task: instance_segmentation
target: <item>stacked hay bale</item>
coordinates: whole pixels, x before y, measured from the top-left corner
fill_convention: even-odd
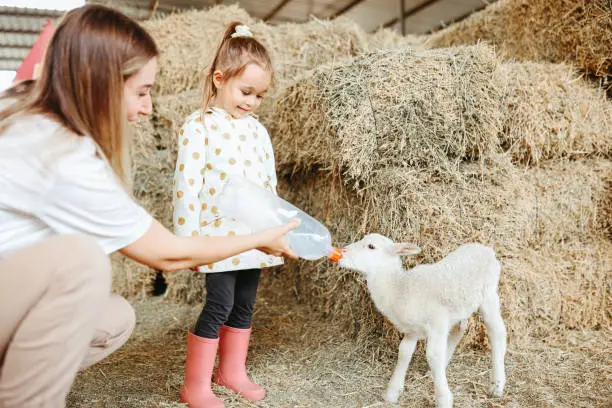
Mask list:
[[[388,50],[366,54],[345,63],[338,63],[331,68],[318,70],[293,86],[288,88],[278,103],[277,115],[268,124],[274,138],[277,160],[282,163],[328,166],[335,164],[346,169],[346,174],[353,179],[368,180],[377,169],[392,166],[415,167],[442,177],[452,177],[463,158],[474,159],[493,156],[498,143],[497,134],[501,128],[500,95],[493,83],[497,64],[492,49],[484,46],[476,46],[427,51],[407,49]]]
[[[270,124],[288,198],[328,225],[338,243],[352,242],[366,233],[379,232],[398,240],[417,241],[424,250],[423,263],[439,259],[462,242],[478,241],[494,246],[502,260],[504,269],[500,291],[512,341],[521,341],[532,336],[551,336],[572,328],[598,328],[609,324],[607,299],[612,245],[601,236],[601,208],[606,196],[606,179],[612,172],[610,159],[612,126],[609,103],[587,84],[567,75],[567,67],[515,63],[499,66],[489,46],[479,45],[435,50],[392,50],[363,55],[350,62],[320,69],[287,89],[276,108],[278,120]],[[369,301],[364,284],[353,274],[322,263],[291,263],[296,292],[334,320],[348,325],[359,336],[391,330]],[[469,335],[472,344],[483,344],[482,326],[475,320]],[[541,80],[548,85],[529,83]]]
[[[415,35],[411,34],[401,35],[395,30],[385,28],[381,28],[367,37],[368,43],[368,51],[373,51],[385,49],[407,48],[422,49],[427,47],[425,45],[428,37],[424,35]]]
[[[570,328],[594,329],[610,324],[609,287],[612,244],[602,236],[610,227],[608,202],[612,202],[611,125],[610,104],[563,65],[501,62],[486,45],[429,50],[417,46],[408,48],[391,36],[367,37],[353,25],[314,21],[308,24],[273,27],[253,22],[252,28],[279,61],[272,105],[266,105],[262,117],[273,138],[281,177],[280,194],[328,224],[337,244],[348,243],[370,232],[380,232],[395,238],[417,241],[425,251],[419,262],[434,262],[462,242],[478,241],[495,246],[503,262],[502,299],[513,342],[532,335],[549,336]],[[135,194],[165,225],[170,226],[171,180],[176,153],[175,137],[184,117],[199,105],[199,62],[182,53],[173,58],[163,56],[153,119],[140,125],[134,142]],[[358,337],[395,332],[375,310],[362,283],[354,273],[330,267],[328,263],[294,262],[282,273],[285,284],[295,288],[297,294],[337,322],[351,327]],[[203,293],[201,276],[187,272],[169,275],[169,297],[185,302],[200,301]],[[206,27],[206,12],[192,12],[191,35],[166,29],[153,35],[185,49],[202,46],[197,27]],[[145,268],[125,272],[122,287],[130,294],[145,292],[152,273]],[[483,344],[482,327],[475,321],[470,330],[471,344]],[[250,21],[236,8],[236,19],[213,8],[228,20]],[[372,44],[391,44],[387,50],[371,52],[381,47]],[[133,266],[122,260],[125,269]]]
[[[510,151],[516,161],[536,165],[542,160],[563,158],[575,158],[596,155],[608,157],[612,154],[612,137],[604,135],[610,135],[610,127],[608,118],[612,117],[612,105],[605,102],[605,96],[591,87],[585,85],[573,68],[559,64],[525,62],[527,63],[504,63],[499,72],[503,84],[505,116],[502,144],[506,150]]]
[[[598,77],[612,76],[612,57],[610,53],[612,46],[612,5],[609,0],[564,0],[553,2],[546,0],[499,0],[480,12],[474,14],[463,21],[435,34],[428,40],[428,44],[435,47],[445,47],[463,44],[474,44],[480,41],[486,41],[496,46],[502,56],[511,59],[535,61],[569,62]]]
[[[234,6],[217,6],[203,11],[189,11],[146,22],[145,26],[157,42],[161,52],[154,94],[154,111],[151,119],[144,119],[134,128],[133,159],[135,179],[134,194],[151,213],[167,227],[171,228],[172,199],[170,192],[177,150],[176,136],[184,118],[201,104],[201,75],[212,59],[217,44],[227,24],[234,21],[240,21],[250,26],[255,36],[261,40],[270,52],[275,64],[275,79],[273,88],[260,110],[262,116],[272,117],[274,97],[298,76],[315,67],[330,62],[356,56],[370,47],[376,47],[382,42],[401,44],[400,40],[387,33],[371,39],[354,23],[340,18],[334,22],[313,20],[305,24],[286,24],[271,26],[254,20],[244,10]],[[115,290],[126,295],[134,295],[148,292],[150,279],[156,273],[117,256],[116,263],[124,271],[117,274]],[[171,296],[191,299],[193,295],[182,290],[200,284],[185,274],[172,274]]]
[[[182,91],[199,88],[201,84],[202,73],[209,64],[216,49],[216,45],[220,39],[227,25],[234,21],[241,21],[246,24],[252,24],[254,20],[242,9],[237,6],[217,6],[204,11],[191,11],[173,14],[167,17],[155,19],[145,22],[144,26],[154,38],[161,53],[159,59],[158,70],[154,93],[158,95],[174,94]]]

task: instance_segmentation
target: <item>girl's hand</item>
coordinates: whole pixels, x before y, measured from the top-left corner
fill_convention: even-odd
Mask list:
[[[271,228],[260,232],[256,234],[259,238],[261,243],[257,248],[259,250],[267,254],[275,256],[285,256],[293,259],[297,259],[299,258],[290,248],[284,237],[288,232],[296,228],[300,224],[300,220],[292,220],[292,221],[282,226]]]

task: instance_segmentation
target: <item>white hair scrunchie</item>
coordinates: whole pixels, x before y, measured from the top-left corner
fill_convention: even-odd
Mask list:
[[[239,37],[253,37],[253,35],[248,26],[244,25],[239,25],[235,27],[235,31],[231,36],[232,38]]]

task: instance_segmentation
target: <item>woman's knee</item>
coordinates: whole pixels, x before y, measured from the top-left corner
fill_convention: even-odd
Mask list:
[[[136,319],[134,310],[127,300],[117,295],[112,295],[104,312],[94,331],[93,337],[90,343],[90,347],[81,365],[81,369],[86,368],[95,363],[103,359],[121,347],[129,338],[135,327]]]
[[[107,313],[117,322],[114,326],[115,330],[114,331],[115,337],[129,337],[135,328],[136,320],[135,311],[129,302],[123,297],[116,295],[111,295],[109,311]]]

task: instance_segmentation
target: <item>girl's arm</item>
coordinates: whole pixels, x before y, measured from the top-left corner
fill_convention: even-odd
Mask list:
[[[153,268],[169,271],[184,269],[216,262],[252,249],[258,249],[269,254],[277,256],[286,256],[297,259],[283,238],[285,234],[299,225],[297,221],[278,227],[266,230],[255,234],[220,237],[181,237],[174,235],[154,219],[151,227],[144,235],[133,243],[120,250],[122,254],[136,261],[147,265]]]

